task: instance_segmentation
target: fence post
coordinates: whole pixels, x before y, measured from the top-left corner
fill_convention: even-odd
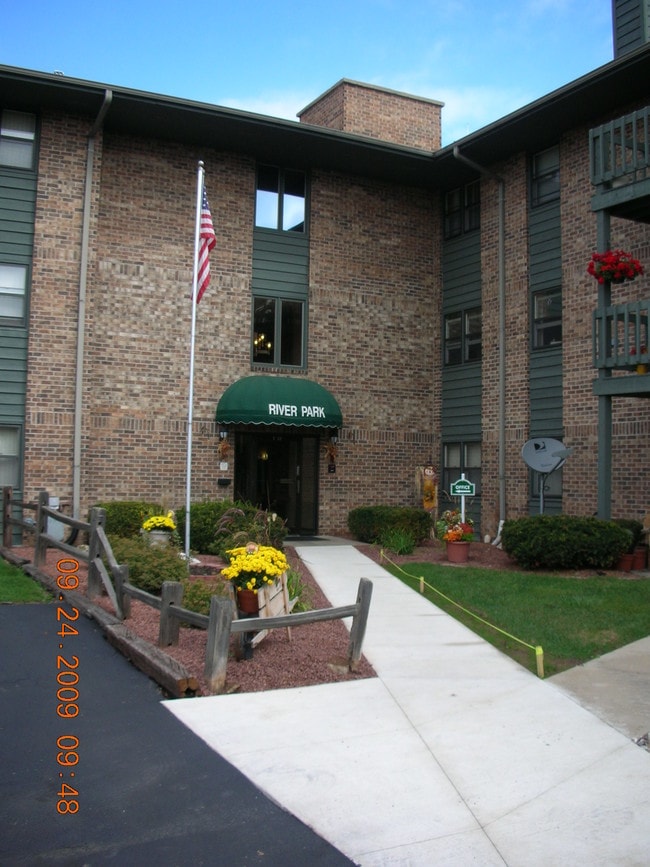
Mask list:
[[[357,613],[354,615],[350,632],[350,636],[348,656],[348,666],[351,671],[355,670],[359,662],[367,623],[372,592],[372,582],[366,578],[361,578],[359,584],[357,599],[356,603],[358,607]]]
[[[207,641],[206,658],[204,674],[211,694],[218,694],[224,690],[226,681],[226,673],[232,615],[232,604],[227,598],[215,596],[211,598]]]
[[[161,598],[161,610],[159,630],[159,638],[158,643],[160,647],[168,646],[172,645],[176,646],[179,639],[180,621],[177,617],[170,616],[169,610],[172,605],[181,606],[183,595],[183,584],[179,582],[164,581],[162,585]]]
[[[5,486],[3,489],[3,543],[4,547],[9,548],[12,546],[12,532],[10,522],[12,516],[11,501],[13,497],[13,489],[9,486]]]
[[[119,607],[122,612],[122,620],[129,619],[131,615],[131,598],[129,594],[124,591],[124,584],[128,582],[129,572],[129,568],[127,564],[123,564],[118,566],[113,572],[115,591]]]
[[[49,504],[49,492],[41,490],[38,494],[38,503],[36,525],[36,534],[34,552],[34,565],[38,568],[42,566],[46,558],[47,542],[44,538],[47,526],[47,517],[43,509]]]
[[[97,597],[101,591],[101,575],[96,565],[95,561],[100,555],[100,545],[97,533],[97,527],[105,525],[105,509],[93,508],[90,515],[89,543],[88,560],[88,595],[91,599]]]

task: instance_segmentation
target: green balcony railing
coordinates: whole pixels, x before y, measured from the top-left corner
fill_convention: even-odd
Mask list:
[[[598,186],[631,183],[650,178],[650,105],[590,130],[590,167],[592,184]]]
[[[599,369],[613,369],[634,370],[640,364],[650,365],[650,344],[648,327],[650,320],[650,299],[647,300],[609,306],[594,311],[593,328],[593,366]]]

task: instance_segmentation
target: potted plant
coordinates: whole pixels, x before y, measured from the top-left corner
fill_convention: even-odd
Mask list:
[[[469,546],[474,537],[473,527],[474,523],[472,519],[466,516],[464,521],[459,509],[444,511],[436,523],[436,537],[446,543],[447,559],[451,562],[467,562],[469,555]]]
[[[221,574],[230,581],[237,594],[237,603],[240,610],[247,613],[258,613],[259,605],[257,597],[259,590],[265,586],[274,584],[281,575],[288,570],[288,562],[283,552],[270,546],[259,545],[254,542],[250,542],[243,546],[229,549],[226,553],[230,564],[221,570]]]
[[[146,534],[150,543],[155,546],[164,546],[169,544],[172,535],[176,530],[176,523],[173,511],[169,511],[166,515],[154,515],[145,520],[142,526],[143,533]]]
[[[586,271],[601,284],[606,282],[621,283],[627,280],[634,280],[636,276],[644,274],[644,269],[640,262],[629,253],[622,250],[617,249],[607,251],[603,253],[593,253]]]

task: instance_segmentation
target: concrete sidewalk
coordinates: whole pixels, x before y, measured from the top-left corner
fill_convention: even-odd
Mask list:
[[[272,797],[360,865],[419,865],[545,867],[552,865],[648,865],[650,846],[650,754],[632,741],[649,730],[637,701],[633,713],[642,715],[619,724],[583,697],[570,678],[540,680],[402,584],[350,545],[312,545],[296,548],[334,607],[354,601],[359,577],[371,578],[374,588],[364,652],[379,675],[374,679],[296,689],[165,702],[166,708]],[[650,694],[650,638],[618,653],[621,664],[613,670],[620,685],[623,670],[632,665],[633,692]],[[572,678],[583,686],[593,668],[582,666]],[[604,679],[605,662],[595,671]]]

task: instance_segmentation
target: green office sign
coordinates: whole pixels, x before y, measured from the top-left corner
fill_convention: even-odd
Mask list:
[[[450,490],[450,496],[475,496],[475,484],[468,480],[463,478],[451,483]]]

